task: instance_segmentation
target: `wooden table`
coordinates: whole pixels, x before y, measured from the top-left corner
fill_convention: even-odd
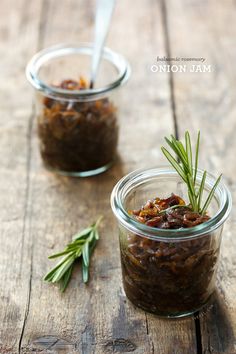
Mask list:
[[[154,0],[118,1],[108,41],[109,47],[124,54],[132,64],[132,77],[128,85],[122,89],[120,120],[119,162],[105,174],[93,178],[77,179],[56,176],[44,170],[39,156],[33,106],[33,93],[25,78],[24,71],[26,63],[37,50],[61,42],[73,42],[92,40],[94,2],[79,0],[47,0],[27,1],[1,0],[0,11],[1,88],[0,105],[1,162],[0,185],[1,190],[0,307],[0,353],[62,353],[101,354],[105,353],[168,354],[231,354],[236,353],[236,263],[235,259],[236,241],[236,215],[234,211],[224,230],[220,268],[218,274],[218,294],[212,307],[200,316],[176,321],[163,320],[135,308],[125,297],[122,289],[117,227],[110,208],[109,197],[114,184],[125,174],[136,168],[160,165],[165,161],[159,149],[165,136],[174,133],[182,137],[186,128],[195,133],[200,128],[202,133],[202,145],[201,166],[216,174],[223,171],[235,200],[236,106],[236,45],[236,5],[234,0]],[[74,273],[69,287],[63,295],[54,287],[42,281],[42,277],[52,265],[47,256],[63,247],[74,232],[88,225],[99,214],[106,214],[101,229],[101,239],[92,259],[91,280],[88,286],[82,283],[80,270]],[[211,73],[153,73],[150,68],[155,63],[158,56],[204,57],[213,69]]]

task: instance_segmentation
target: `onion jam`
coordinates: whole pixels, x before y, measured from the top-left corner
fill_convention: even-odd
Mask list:
[[[43,160],[46,166],[50,169],[67,172],[82,172],[91,171],[105,166],[111,163],[115,158],[118,138],[118,128],[116,112],[117,110],[113,103],[107,97],[94,100],[79,101],[73,98],[69,101],[62,98],[44,97],[42,103],[42,111],[38,118],[38,133],[40,140],[40,149]],[[71,80],[64,80],[56,87],[71,91],[88,89],[88,84],[82,77],[79,81]]]
[[[175,233],[173,240],[163,241],[145,236],[142,236],[129,232],[124,243],[121,235],[121,254],[124,288],[127,296],[133,303],[147,311],[152,312],[161,316],[175,316],[187,314],[201,308],[209,299],[214,290],[214,280],[215,271],[219,250],[210,234],[188,240],[181,239],[180,241],[175,240],[176,233],[178,229],[194,227],[203,223],[211,218],[207,215],[201,215],[191,210],[190,206],[186,205],[183,199],[176,195],[172,194],[169,198],[165,199],[156,198],[152,200],[147,201],[141,209],[137,210],[129,211],[135,220],[148,226],[160,229],[173,229]]]

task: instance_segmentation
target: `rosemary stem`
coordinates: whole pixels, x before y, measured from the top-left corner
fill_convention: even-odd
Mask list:
[[[193,211],[202,214],[206,213],[207,209],[210,204],[213,197],[218,184],[220,183],[221,175],[219,176],[211,190],[208,195],[205,202],[202,207],[202,199],[207,173],[205,170],[199,184],[199,188],[197,185],[197,175],[199,154],[200,142],[200,130],[198,133],[195,152],[195,156],[193,156],[191,137],[187,130],[185,133],[185,145],[180,141],[176,139],[172,134],[170,138],[164,137],[167,143],[176,156],[176,157],[171,154],[165,147],[160,148],[167,159],[179,175],[186,185],[187,187],[190,204]]]

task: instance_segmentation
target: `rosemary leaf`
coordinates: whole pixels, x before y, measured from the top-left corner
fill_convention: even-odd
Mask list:
[[[67,245],[65,249],[61,252],[54,254],[49,257],[51,259],[59,257],[64,256],[60,262],[50,271],[45,275],[44,280],[53,283],[58,283],[62,292],[66,289],[71,278],[72,271],[76,260],[82,258],[82,274],[84,282],[88,282],[89,276],[89,269],[90,259],[92,252],[95,247],[98,240],[99,239],[98,226],[102,218],[101,216],[98,220],[89,227],[80,232],[76,234],[72,237],[72,242]]]
[[[171,141],[166,137],[164,138],[168,145],[174,150],[174,143]]]
[[[186,182],[187,181],[186,178],[185,174],[182,168],[170,153],[163,147],[162,146],[162,151],[171,164],[178,173],[182,179]]]
[[[84,259],[82,262],[82,270],[83,282],[86,283],[88,282],[89,275],[88,272],[88,268],[84,262]]]
[[[203,191],[204,190],[207,171],[204,171],[202,178],[200,182],[200,186],[198,189],[196,184],[198,164],[200,143],[200,130],[198,133],[196,145],[194,165],[193,164],[193,157],[192,144],[189,132],[187,130],[185,133],[185,147],[182,142],[176,139],[172,134],[170,138],[165,137],[165,140],[171,149],[176,155],[175,159],[170,152],[166,148],[162,147],[161,149],[163,153],[167,159],[185,183],[187,187],[188,191],[189,200],[192,210],[201,214],[204,214],[209,206],[211,201],[213,197],[218,184],[220,181],[221,175],[217,180],[210,192],[202,208],[201,206]]]
[[[174,205],[168,208],[162,210],[158,212],[158,216],[160,214],[165,214],[170,210],[180,208],[187,208],[185,207],[189,208],[189,205],[177,204],[178,205]]]
[[[72,255],[68,260],[61,265],[55,273],[52,279],[52,282],[55,283],[61,280],[61,279],[67,271],[72,265],[73,264],[75,259],[74,255]]]
[[[50,281],[51,277],[52,279],[53,277],[56,272],[61,266],[62,264],[63,266],[63,263],[67,261],[68,258],[69,260],[70,255],[66,257],[65,257],[58,263],[57,264],[55,267],[44,276],[44,280],[46,281]]]
[[[71,266],[61,279],[60,282],[60,291],[63,292],[64,292],[70,280],[72,272],[73,266]]]
[[[180,146],[176,140],[172,142],[167,138],[165,138],[165,139],[168,144],[179,158],[183,164],[186,164],[187,162],[187,160],[184,152],[181,145]]]
[[[208,197],[201,211],[201,214],[204,214],[206,211],[214,195],[215,190],[221,179],[222,175],[223,174],[221,174],[216,181],[208,196]]]
[[[193,171],[192,160],[192,150],[190,136],[188,130],[185,134],[186,153],[187,157],[188,164],[189,168],[189,172],[191,173],[191,176]]]
[[[189,172],[187,175],[188,183],[188,185],[189,193],[191,197],[191,202],[193,210],[194,211],[198,211],[197,200],[196,200],[194,184],[193,181],[192,176]]]
[[[72,237],[72,240],[79,240],[81,238],[86,236],[92,231],[93,227],[91,227],[93,226],[89,227],[80,232],[76,234]]]
[[[71,251],[72,250],[68,249],[62,252],[60,252],[56,254],[54,254],[48,257],[50,259],[52,259],[60,257],[67,254],[71,253]]]
[[[81,256],[82,252],[81,248],[77,248],[75,252],[76,258],[79,258]]]
[[[89,265],[89,244],[90,243],[86,242],[83,247],[82,253],[83,259],[83,261],[87,268]]]
[[[190,191],[190,188],[188,187],[188,194],[191,207],[193,209],[194,202],[193,197]],[[188,186],[188,184],[186,185]]]
[[[99,234],[97,230],[98,229],[95,229],[94,234],[95,239],[98,240],[99,240]]]
[[[198,166],[199,148],[200,144],[200,132],[199,130],[198,134],[196,146],[195,161],[194,176],[194,184],[196,183],[196,179]]]
[[[184,149],[184,147],[182,143],[178,141],[177,140],[175,144],[177,147],[179,152],[180,152],[183,165],[186,167],[188,162],[187,159],[187,155]]]
[[[208,172],[204,171],[203,175],[199,189],[198,194],[198,210],[200,210],[201,203],[202,199],[203,192],[205,184],[206,177],[207,173]]]

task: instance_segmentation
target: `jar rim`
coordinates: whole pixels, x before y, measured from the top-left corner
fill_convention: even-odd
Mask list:
[[[35,89],[45,92],[48,96],[61,96],[65,98],[75,99],[78,98],[91,97],[103,94],[115,89],[122,85],[129,79],[131,72],[130,66],[127,60],[121,55],[107,47],[103,48],[102,58],[110,62],[115,67],[118,72],[118,76],[116,80],[103,87],[97,88],[78,90],[68,90],[48,85],[38,77],[38,73],[43,64],[59,57],[71,54],[79,54],[92,55],[94,43],[84,42],[77,45],[69,44],[61,44],[52,46],[44,49],[35,54],[28,63],[25,71],[27,79]]]
[[[113,212],[122,225],[130,231],[141,236],[151,238],[157,240],[164,240],[171,241],[169,240],[179,241],[193,239],[204,235],[209,234],[223,224],[228,217],[232,207],[232,199],[230,191],[223,181],[221,180],[216,189],[215,192],[220,198],[220,205],[216,214],[206,222],[190,228],[174,229],[162,229],[148,226],[137,221],[128,214],[124,207],[122,198],[124,197],[123,193],[128,187],[132,187],[129,191],[140,184],[143,181],[148,178],[150,179],[159,176],[168,174],[173,177],[177,177],[181,180],[177,172],[168,166],[158,166],[160,167],[145,169],[138,169],[124,176],[115,186],[111,194],[111,205]],[[216,180],[216,179],[212,174],[207,173],[205,184],[212,188]],[[203,175],[204,171],[198,168],[197,173],[197,179],[200,179]]]

